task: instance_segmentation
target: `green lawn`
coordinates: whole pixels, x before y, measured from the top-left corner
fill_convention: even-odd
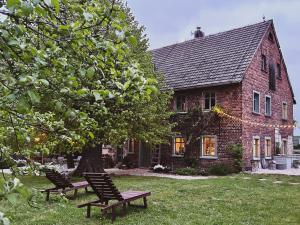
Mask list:
[[[153,193],[149,198],[149,207],[146,209],[141,209],[135,208],[129,209],[125,217],[117,217],[115,224],[148,224],[152,225],[157,224],[169,224],[176,225],[198,224],[213,225],[229,224],[238,225],[236,224],[279,225],[300,224],[300,185],[290,183],[300,183],[300,177],[253,175],[237,175],[233,177],[222,177],[214,179],[189,181],[147,177],[117,177],[113,178],[116,185],[120,190],[148,190]],[[42,196],[38,197],[38,208],[31,207],[25,203],[17,207],[13,207],[6,203],[1,201],[0,210],[6,213],[12,221],[12,224],[33,225],[48,225],[56,224],[65,225],[88,224],[92,225],[107,224],[111,224],[110,220],[100,216],[99,209],[94,208],[91,219],[85,218],[85,209],[78,209],[75,205],[96,197],[92,194],[84,195],[83,190],[76,200],[72,200],[67,202],[63,201],[57,196],[52,197],[49,203],[44,202]],[[23,182],[39,189],[51,186],[49,182],[43,177],[23,177]],[[284,181],[280,184],[273,184],[277,180]],[[258,180],[262,178],[267,180]]]

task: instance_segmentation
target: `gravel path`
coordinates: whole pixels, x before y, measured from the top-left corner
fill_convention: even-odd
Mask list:
[[[254,174],[276,174],[289,175],[300,176],[300,168],[296,169],[294,168],[290,168],[292,169],[281,170],[277,170],[263,169],[258,169],[257,171],[251,172]]]

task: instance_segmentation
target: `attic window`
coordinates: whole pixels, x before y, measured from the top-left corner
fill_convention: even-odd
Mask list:
[[[268,39],[273,43],[274,41],[274,37],[272,33],[269,33]]]
[[[261,56],[261,70],[267,72],[267,60],[265,55],[263,53]]]

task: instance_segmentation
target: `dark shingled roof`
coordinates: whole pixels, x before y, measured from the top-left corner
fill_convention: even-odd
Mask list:
[[[266,31],[272,23],[272,20],[263,22],[215,34],[206,36],[202,38],[198,38],[153,50],[152,51],[154,63],[157,70],[163,73],[167,87],[176,90],[196,88],[199,87],[241,82],[245,72]]]

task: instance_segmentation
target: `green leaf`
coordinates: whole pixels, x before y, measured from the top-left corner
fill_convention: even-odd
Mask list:
[[[31,91],[27,91],[28,94],[30,98],[32,103],[35,104],[40,102],[40,98],[39,94],[35,91],[33,90],[29,90]]]
[[[131,81],[130,82],[129,80],[125,82],[124,86],[124,90],[127,90],[130,85]]]
[[[95,98],[95,102],[96,101],[102,100],[102,98],[101,94],[97,91],[93,91],[93,94]]]
[[[17,7],[20,3],[20,0],[7,0],[7,2],[6,7],[9,8],[13,8]]]
[[[89,137],[90,135],[91,139],[94,139],[95,137],[93,133],[91,132],[89,132]]]
[[[87,12],[84,12],[83,15],[85,19],[85,20],[89,21],[93,19],[93,15]]]
[[[9,202],[14,205],[16,205],[18,202],[18,194],[16,193],[9,193],[6,197]]]
[[[137,44],[137,40],[135,36],[132,35],[128,37],[129,44],[130,43],[132,46],[136,46]]]
[[[60,9],[59,0],[51,0],[52,7],[53,5],[54,7],[56,12],[58,13]]]
[[[87,76],[90,80],[94,75],[95,73],[95,69],[93,67],[89,67],[87,71]]]
[[[17,111],[22,114],[25,113],[29,111],[31,107],[29,103],[28,104],[28,100],[24,97],[22,97],[19,101],[16,107]]]
[[[40,79],[39,82],[46,86],[49,86],[49,82],[45,79]]]

